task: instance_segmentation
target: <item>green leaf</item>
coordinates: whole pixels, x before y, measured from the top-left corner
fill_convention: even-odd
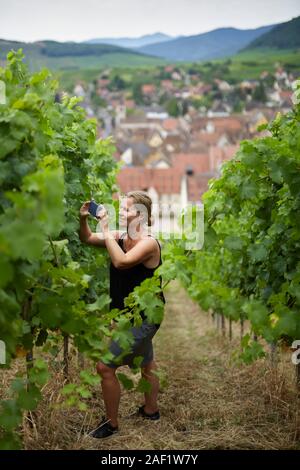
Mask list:
[[[42,386],[47,382],[49,378],[49,374],[47,366],[44,360],[40,359],[36,359],[34,362],[34,366],[30,369],[29,373],[30,381],[35,384]]]
[[[12,430],[19,425],[22,419],[22,415],[20,410],[15,400],[7,400],[1,402],[0,413],[0,426],[3,426],[4,429],[9,431]]]
[[[241,250],[243,247],[243,240],[240,238],[236,236],[227,236],[224,240],[224,246],[229,249],[232,250]]]
[[[35,410],[41,398],[41,394],[38,388],[36,387],[31,386],[27,392],[27,390],[23,390],[19,393],[18,398],[18,405],[25,410]]]
[[[76,384],[71,383],[66,385],[65,385],[61,391],[62,394],[64,395],[68,395],[74,393],[76,389]]]
[[[4,255],[3,254],[0,258],[0,288],[2,288],[6,286],[13,278],[14,272],[12,263],[8,260],[10,259]]]
[[[88,371],[85,370],[80,372],[80,376],[84,383],[89,384],[87,385],[95,386],[99,385],[100,381],[100,379],[99,375],[97,375]]]
[[[136,356],[133,361],[133,364],[134,368],[140,368],[144,358],[143,356]]]
[[[265,260],[267,258],[268,254],[268,252],[266,248],[263,244],[256,244],[254,245],[249,247],[248,250],[249,255],[251,256],[254,262],[259,261]]]
[[[108,294],[102,294],[97,300],[97,301],[92,304],[88,304],[86,307],[86,308],[89,312],[93,312],[99,310],[101,311],[106,305],[110,304],[111,299],[110,298]]]
[[[141,377],[136,388],[137,391],[143,393],[150,393],[152,388],[151,383],[142,377]]]
[[[125,389],[129,390],[135,387],[133,381],[124,374],[122,373],[117,373],[117,376],[120,381]]]

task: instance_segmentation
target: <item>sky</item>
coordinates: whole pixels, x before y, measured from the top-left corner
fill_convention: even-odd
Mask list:
[[[246,29],[283,22],[300,15],[300,0],[0,0],[0,38],[30,42],[45,39],[49,39],[61,41],[84,41],[92,38],[117,37],[136,37],[157,32],[162,32],[171,36],[200,34],[221,27],[234,27]]]

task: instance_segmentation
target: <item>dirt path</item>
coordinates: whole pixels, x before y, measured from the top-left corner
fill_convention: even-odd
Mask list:
[[[39,420],[35,434],[25,435],[26,448],[109,449],[281,449],[291,449],[300,448],[299,437],[299,419],[297,424],[297,402],[292,381],[292,368],[289,357],[282,356],[282,360],[275,371],[270,368],[267,360],[261,360],[250,366],[238,365],[232,361],[232,350],[238,347],[238,331],[234,332],[236,338],[231,342],[217,333],[209,315],[200,312],[198,306],[189,299],[177,283],[173,283],[166,291],[167,304],[164,322],[154,340],[155,355],[162,374],[159,404],[162,418],[159,422],[149,422],[130,416],[142,401],[142,397],[136,392],[123,391],[120,408],[120,433],[104,441],[82,436],[79,431],[82,424],[96,424],[104,411],[100,391],[96,393],[92,410],[88,413],[52,411],[49,416]],[[129,369],[125,367],[121,369],[126,373]],[[44,430],[47,421],[48,430]]]

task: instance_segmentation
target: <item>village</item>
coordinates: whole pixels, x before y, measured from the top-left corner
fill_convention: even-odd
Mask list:
[[[190,204],[202,204],[202,195],[208,188],[209,180],[220,175],[223,162],[233,157],[237,151],[242,140],[264,135],[269,131],[258,131],[259,126],[267,123],[275,117],[278,112],[287,112],[292,106],[293,84],[296,78],[291,72],[277,66],[272,74],[264,70],[258,80],[241,80],[233,84],[219,78],[203,80],[202,74],[196,69],[168,65],[159,71],[149,82],[130,86],[119,75],[112,75],[110,70],[104,70],[94,82],[87,85],[82,80],[76,83],[73,93],[83,98],[81,105],[85,108],[88,117],[96,117],[99,123],[98,134],[100,138],[112,136],[116,149],[114,156],[122,165],[117,180],[122,193],[135,189],[146,191],[152,198],[154,210],[154,231],[168,229],[172,219],[172,230],[179,230],[176,221],[181,209]]]

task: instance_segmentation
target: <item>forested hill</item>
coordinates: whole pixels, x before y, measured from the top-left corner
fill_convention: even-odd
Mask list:
[[[26,60],[32,69],[36,70],[44,66],[54,69],[67,68],[84,68],[97,67],[102,64],[111,65],[117,64],[140,65],[152,64],[153,62],[158,63],[157,58],[152,58],[134,50],[107,44],[90,44],[70,42],[60,42],[47,40],[29,43],[0,39],[0,60],[5,60],[8,52],[22,48]]]
[[[268,32],[259,37],[249,44],[245,49],[266,48],[291,49],[300,47],[300,16],[285,23],[278,25]]]

